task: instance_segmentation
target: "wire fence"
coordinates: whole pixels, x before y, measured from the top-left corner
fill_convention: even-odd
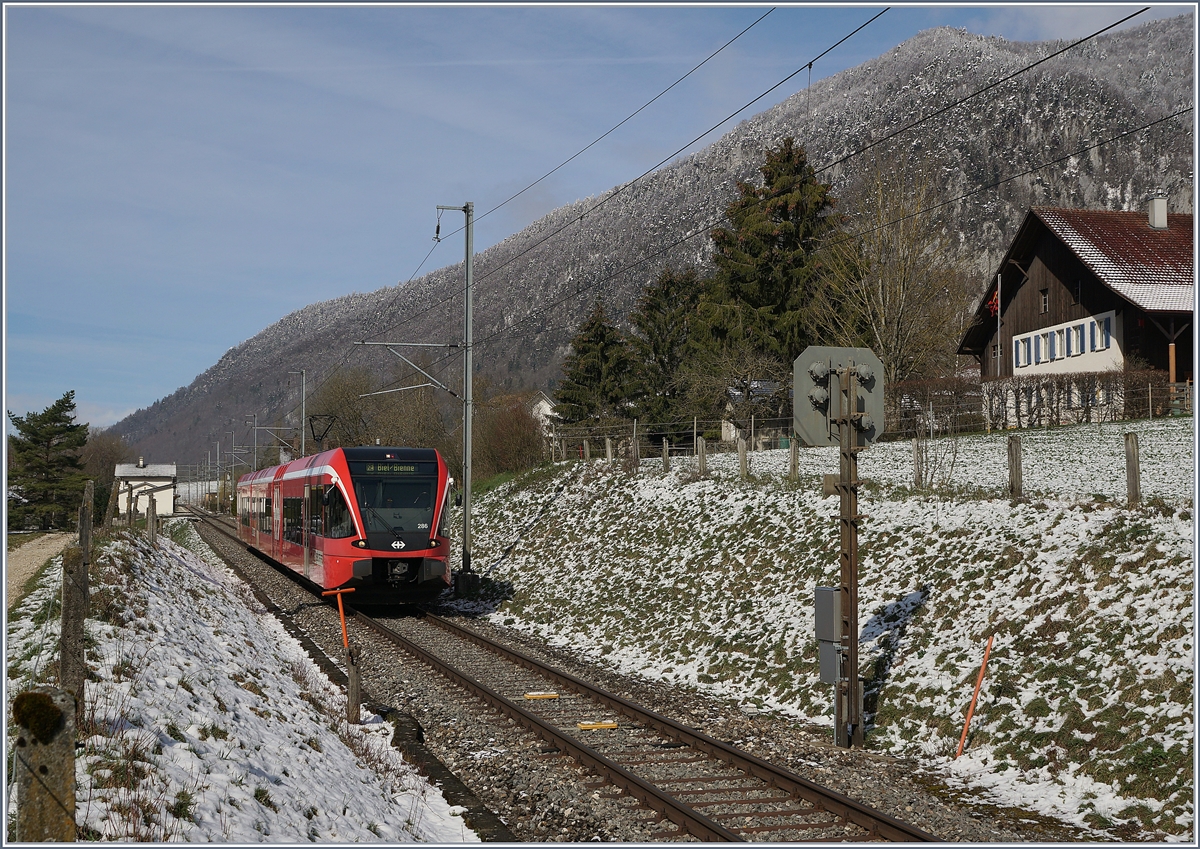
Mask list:
[[[983,381],[960,378],[898,383],[885,388],[885,429],[879,439],[887,441],[1000,430],[1013,430],[1193,414],[1193,383],[1169,383],[1164,372],[1150,370],[1098,373],[1049,374]],[[751,417],[748,422],[698,417],[665,422],[617,419],[594,423],[555,425],[548,437],[548,452],[555,459],[613,456],[617,458],[661,456],[665,439],[670,456],[695,456],[699,437],[705,438],[707,454],[737,451],[737,439],[745,439],[751,451],[788,448],[795,437],[791,417]]]

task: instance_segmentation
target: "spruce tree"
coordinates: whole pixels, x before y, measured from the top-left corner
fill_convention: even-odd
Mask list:
[[[564,378],[556,393],[555,414],[563,423],[600,422],[627,417],[633,392],[633,359],[627,339],[617,328],[607,322],[602,305],[598,301],[593,312],[580,328],[571,343],[571,352],[565,359],[563,366]]]
[[[88,438],[88,424],[75,424],[75,403],[72,389],[42,412],[18,416],[8,410],[8,415],[17,432],[9,437],[10,465],[8,483],[8,522],[11,529],[22,529],[31,524],[43,530],[66,526],[73,522],[82,497],[84,478],[80,453]]]
[[[709,337],[722,348],[747,343],[755,350],[789,363],[809,345],[812,331],[810,314],[818,281],[819,266],[814,258],[822,238],[836,226],[830,185],[819,182],[803,148],[789,137],[777,149],[769,150],[761,170],[764,184],[738,183],[740,197],[726,207],[732,228],[719,228],[713,232],[715,274],[710,280],[700,309]]]
[[[668,267],[647,287],[630,319],[636,331],[630,341],[637,360],[641,416],[654,423],[668,422],[683,415],[679,405],[679,370],[684,363],[688,344],[696,325],[701,285],[695,270],[691,268],[678,272]]]

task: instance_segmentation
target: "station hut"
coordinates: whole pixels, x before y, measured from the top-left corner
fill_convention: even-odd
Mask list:
[[[126,515],[130,501],[129,494],[131,489],[136,499],[136,513],[144,514],[148,506],[147,498],[154,498],[156,516],[161,517],[173,515],[177,486],[177,475],[176,464],[147,464],[140,456],[136,464],[116,464],[115,477],[120,484],[117,508],[118,515]]]

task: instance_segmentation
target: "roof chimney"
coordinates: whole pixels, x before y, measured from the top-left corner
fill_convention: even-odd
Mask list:
[[[1154,229],[1167,229],[1168,225],[1167,218],[1167,196],[1164,190],[1158,189],[1149,197],[1149,226]]]
[[[139,457],[137,465],[137,468],[142,469],[140,468],[145,468],[144,458],[143,457]]]

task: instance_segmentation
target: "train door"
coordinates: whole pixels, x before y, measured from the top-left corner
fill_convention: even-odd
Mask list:
[[[312,535],[310,531],[310,511],[311,485],[305,484],[302,506],[301,541],[303,549],[303,574],[306,579],[310,579],[310,574],[312,558],[311,553]]]
[[[282,560],[283,518],[283,509],[282,486],[279,482],[272,482],[271,487],[273,494],[272,502],[273,520],[271,528],[272,532],[272,549],[271,556],[277,560]]]

